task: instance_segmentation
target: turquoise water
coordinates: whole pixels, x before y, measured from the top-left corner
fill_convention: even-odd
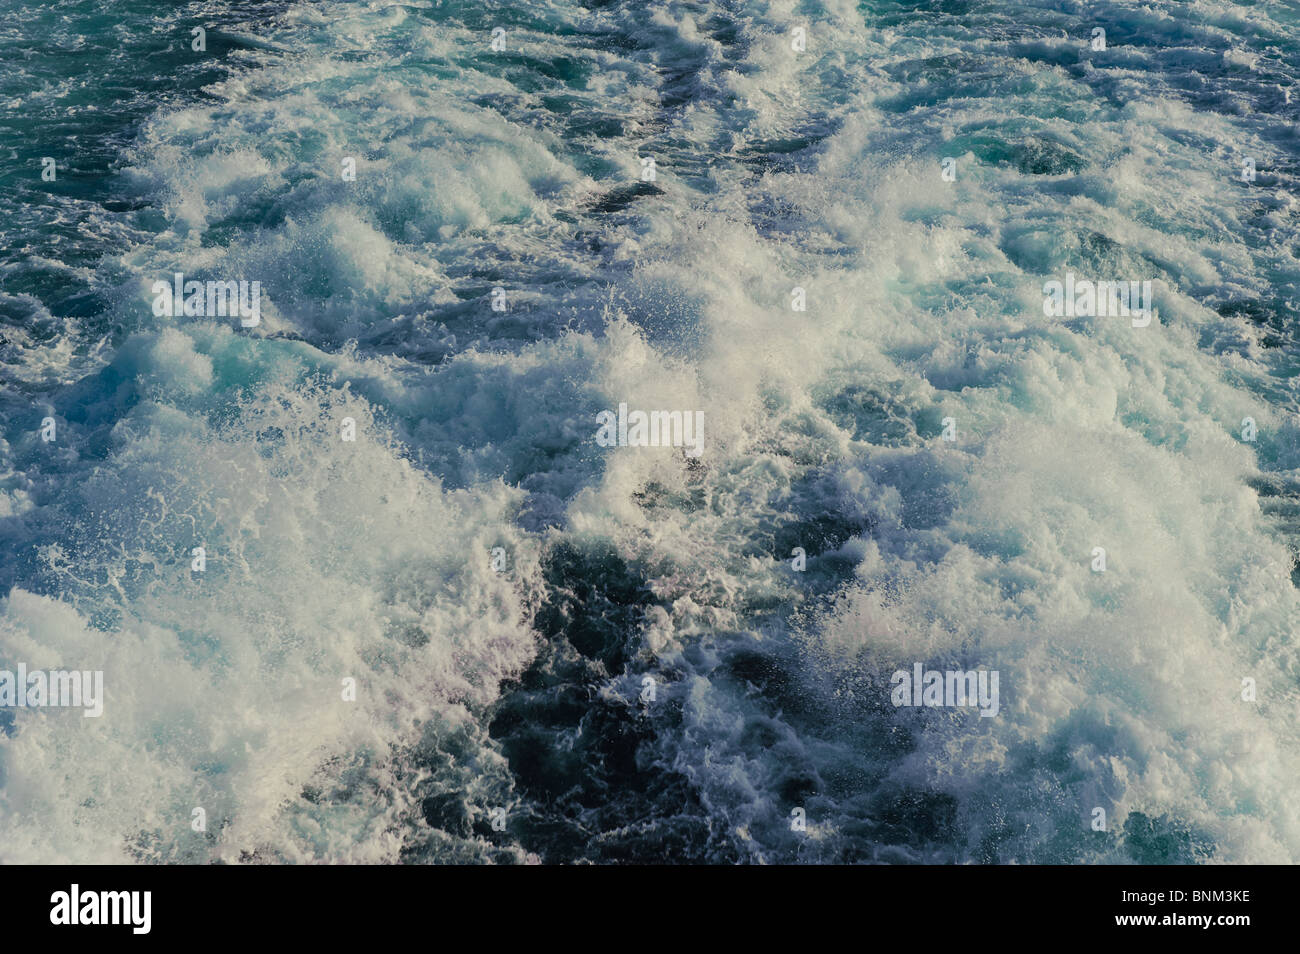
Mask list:
[[[104,670],[105,715],[22,711],[0,713],[0,859],[7,861],[515,861],[1187,863],[1293,862],[1300,850],[1296,554],[1300,451],[1295,413],[1300,20],[1294,3],[461,4],[447,3],[5,4],[1,20],[0,391],[0,664]],[[1046,317],[1041,287],[1067,273],[1153,283],[1157,320]],[[1000,671],[1000,713],[893,707],[890,674],[924,668]],[[704,453],[596,444],[596,414],[619,405],[703,411]],[[152,284],[174,275],[262,283],[262,322],[154,314]],[[207,28],[207,51],[190,50],[191,27]]]

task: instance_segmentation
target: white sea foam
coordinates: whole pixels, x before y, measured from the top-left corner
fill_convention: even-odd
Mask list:
[[[1262,327],[1214,304],[1296,293],[1300,275],[1279,230],[1294,221],[1281,189],[1261,182],[1247,199],[1231,170],[1244,149],[1266,168],[1282,157],[1268,120],[1239,108],[1248,90],[1227,80],[1189,100],[1188,77],[1230,35],[1296,36],[1263,13],[1211,2],[1200,26],[1173,4],[1104,4],[1107,14],[1163,41],[1139,48],[1112,31],[1113,61],[1081,64],[1082,20],[1004,21],[973,37],[959,23],[882,10],[870,24],[847,2],[810,16],[807,54],[788,48],[789,4],[747,4],[727,32],[701,9],[547,7],[548,29],[511,28],[508,43],[550,64],[563,49],[576,79],[524,90],[488,59],[486,29],[436,20],[432,8],[379,3],[295,6],[251,71],[212,88],[217,100],[157,116],[143,132],[130,177],[165,213],[153,236],[105,267],[133,337],[62,407],[78,409],[62,459],[36,465],[34,438],[9,437],[18,472],[7,503],[45,563],[2,606],[0,660],[105,670],[113,710],[88,729],[75,720],[23,718],[0,744],[0,851],[6,861],[160,859],[390,860],[429,837],[414,820],[424,790],[500,794],[510,773],[484,727],[502,681],[532,661],[545,546],[611,544],[652,595],[607,694],[655,670],[666,712],[641,761],[689,780],[731,858],[759,860],[1134,860],[1117,835],[1134,812],[1186,828],[1222,861],[1295,861],[1300,854],[1294,590],[1289,539],[1250,484],[1298,477],[1293,403],[1275,384],[1290,357],[1261,347]],[[215,322],[152,322],[145,280],[177,270],[261,277],[269,304],[252,334]],[[1160,307],[1152,325],[1042,315],[1042,282],[1085,265],[1101,275],[1150,275]],[[700,409],[710,428],[701,468],[674,453],[593,447],[593,413],[617,406]],[[892,709],[887,675],[913,667],[1001,671],[997,719]],[[645,154],[656,155],[660,193],[622,199]],[[1282,66],[1223,49],[1212,56],[1243,74]],[[1114,834],[1089,841],[1092,807],[1106,807]],[[791,806],[805,806],[812,837],[799,841],[787,823]],[[515,573],[493,574],[486,553],[507,545]],[[448,839],[431,849],[442,860],[478,856]],[[807,574],[790,571],[789,545],[809,548]],[[210,553],[201,579],[187,569],[191,545]],[[197,805],[213,819],[206,838],[188,828]],[[337,439],[342,416],[360,422],[356,444]],[[343,676],[361,683],[357,704],[338,699]],[[1236,439],[1246,415],[1261,428],[1254,446]],[[956,182],[939,180],[940,157],[957,156]],[[506,313],[485,304],[494,285],[507,287]],[[637,37],[623,53],[590,33]],[[792,287],[807,289],[808,312],[790,311]],[[343,157],[358,157],[356,182],[338,176]],[[1241,700],[1241,678],[1257,680],[1258,702]],[[939,439],[942,418],[955,419],[959,441]],[[1104,574],[1089,569],[1094,546],[1109,556]]]

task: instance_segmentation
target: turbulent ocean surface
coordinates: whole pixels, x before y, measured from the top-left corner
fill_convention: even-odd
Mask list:
[[[1300,861],[1300,573],[1300,235],[1300,6],[1292,2],[794,2],[609,0],[146,3],[133,0],[0,1],[0,668],[103,670],[105,711],[0,709],[0,862],[822,863],[1231,863]],[[1067,273],[1154,283],[1155,321],[1045,316],[1042,285]],[[892,705],[890,674],[914,667],[1000,672],[1000,712]],[[152,285],[174,276],[262,283],[262,320],[155,315]],[[703,451],[597,444],[597,414],[619,407],[703,411]]]

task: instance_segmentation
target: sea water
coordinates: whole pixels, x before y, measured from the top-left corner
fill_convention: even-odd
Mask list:
[[[29,3],[0,0],[0,595],[0,669],[103,671],[103,712],[0,710],[0,860],[7,862],[1294,862],[1300,858],[1297,551],[1300,535],[1300,433],[1296,425],[1300,19],[1292,2],[575,2]],[[709,434],[697,458],[678,447],[598,443],[597,414],[619,406],[703,415]],[[994,718],[967,706],[892,704],[892,673],[998,673]],[[1045,306],[1044,286],[1067,278],[1145,284],[1152,322]],[[155,283],[260,282],[259,322],[153,306]]]

